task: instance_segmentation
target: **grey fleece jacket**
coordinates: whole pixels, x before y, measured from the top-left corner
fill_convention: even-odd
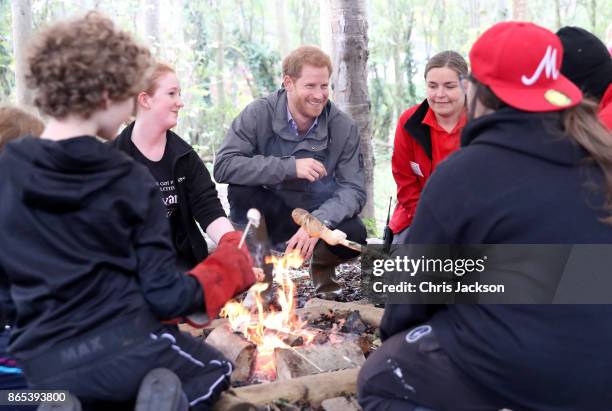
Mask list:
[[[213,174],[217,182],[251,186],[262,186],[274,191],[291,208],[301,207],[311,211],[313,215],[333,227],[345,219],[353,217],[360,212],[366,200],[364,185],[364,173],[357,126],[348,115],[342,112],[330,100],[319,117],[316,129],[305,137],[298,137],[289,125],[287,117],[287,94],[282,89],[263,98],[259,98],[248,105],[232,123],[216,157]],[[296,177],[296,159],[313,158],[323,163],[327,171],[327,176],[313,183]]]

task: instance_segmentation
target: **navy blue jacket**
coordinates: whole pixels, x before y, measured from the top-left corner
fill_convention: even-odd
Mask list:
[[[603,179],[600,167],[585,161],[587,153],[562,133],[559,113],[537,114],[506,108],[470,122],[462,134],[462,149],[448,158],[433,174],[423,192],[411,230],[410,242],[416,244],[612,244],[612,227],[601,222],[604,193],[590,188],[588,182],[603,186]],[[388,305],[380,329],[384,338],[423,322],[432,324],[443,348],[455,364],[477,383],[491,390],[513,409],[548,410],[611,410],[612,401],[612,306],[606,305]]]
[[[61,141],[27,138],[9,143],[0,157],[0,263],[0,309],[16,314],[10,349],[21,362],[37,356],[65,341],[78,337],[99,327],[110,327],[134,316],[167,319],[191,313],[203,307],[202,290],[194,278],[175,271],[175,257],[169,238],[169,228],[158,189],[148,170],[114,148],[86,135]]]

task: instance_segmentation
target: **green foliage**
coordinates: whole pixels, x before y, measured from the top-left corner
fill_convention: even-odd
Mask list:
[[[378,232],[376,220],[372,218],[363,218],[362,221],[364,224],[366,228],[367,233],[367,237],[379,237]]]
[[[7,100],[11,93],[14,86],[14,72],[10,68],[12,61],[12,54],[10,50],[8,41],[4,35],[0,35],[0,101]]]
[[[238,34],[238,45],[243,54],[256,86],[254,95],[261,96],[270,93],[278,88],[280,68],[280,54],[268,45],[253,42]]]
[[[11,27],[10,4],[9,0],[0,0],[0,102],[7,101],[15,85],[14,73],[11,67],[12,63]]]
[[[369,90],[373,116],[372,117],[372,130],[374,139],[380,141],[385,141],[389,133],[389,126],[395,119],[392,118],[393,108],[393,100],[390,89],[386,84],[385,80],[379,75],[377,65],[371,68],[371,77]]]

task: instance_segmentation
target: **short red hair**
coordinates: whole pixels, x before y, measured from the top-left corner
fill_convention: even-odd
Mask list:
[[[330,57],[319,48],[314,46],[306,45],[293,50],[290,54],[285,57],[282,64],[283,76],[289,76],[295,80],[301,76],[303,65],[310,65],[317,68],[327,67],[330,77],[332,72],[332,65]]]

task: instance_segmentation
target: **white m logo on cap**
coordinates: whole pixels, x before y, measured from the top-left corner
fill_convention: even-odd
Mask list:
[[[552,47],[553,46],[548,46],[545,54],[538,66],[536,70],[531,77],[526,77],[524,74],[521,78],[522,83],[527,86],[534,84],[540,77],[543,71],[545,70],[545,75],[547,79],[551,77],[556,80],[559,76],[559,72],[556,68],[556,64],[557,50]]]

